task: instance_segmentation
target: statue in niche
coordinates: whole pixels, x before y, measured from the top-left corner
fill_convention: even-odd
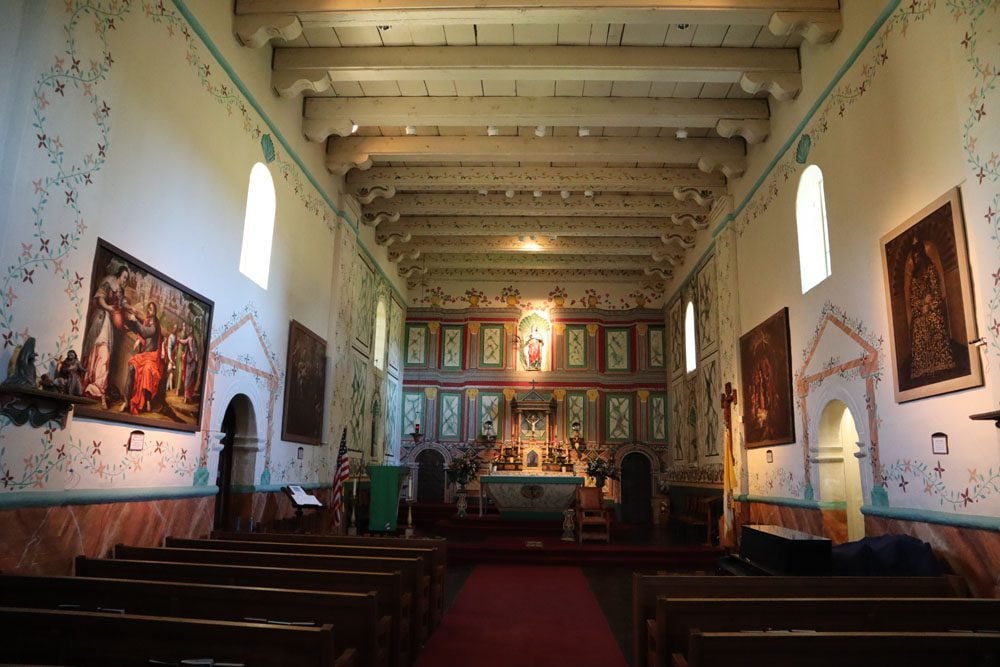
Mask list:
[[[526,462],[526,466],[530,468],[538,467],[539,462],[538,459],[538,454],[535,450],[531,450],[527,453]]]
[[[541,366],[544,341],[538,331],[537,326],[532,326],[531,331],[525,343],[525,355],[527,362],[527,370],[540,370]]]
[[[540,414],[534,413],[529,413],[524,418],[530,425],[528,432],[529,437],[533,440],[537,440],[540,432],[537,428],[537,424],[542,418]]]

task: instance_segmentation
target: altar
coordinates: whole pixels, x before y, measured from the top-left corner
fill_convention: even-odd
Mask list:
[[[564,510],[573,504],[576,487],[584,484],[585,478],[572,475],[555,473],[546,475],[516,474],[496,474],[480,477],[481,487],[498,508],[502,518],[523,519],[562,519]]]

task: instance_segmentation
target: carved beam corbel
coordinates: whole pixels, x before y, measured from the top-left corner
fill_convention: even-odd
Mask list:
[[[415,275],[420,275],[418,276],[426,275],[428,271],[428,267],[424,266],[423,267],[414,265],[406,268],[400,266],[397,270],[398,276],[405,278],[410,278]]]
[[[674,256],[670,254],[666,253],[653,252],[651,255],[652,260],[657,263],[661,263],[665,262],[672,267],[678,266],[678,259]]]
[[[280,39],[291,41],[297,38],[302,34],[303,26],[297,15],[289,14],[259,14],[257,15],[239,15],[235,16],[233,25],[234,33],[242,45],[252,48],[259,48],[264,46],[272,39]]]
[[[747,71],[742,76],[740,82],[741,88],[746,92],[753,95],[763,91],[780,101],[786,101],[795,99],[801,90],[802,84],[801,74],[797,72],[789,72],[781,73],[762,71]]]
[[[703,220],[701,216],[697,216],[684,214],[672,214],[670,217],[671,222],[676,226],[686,225],[690,226],[695,231],[705,230],[708,226],[708,220]]]
[[[330,91],[333,85],[327,69],[316,69],[314,70],[301,70],[272,72],[271,81],[273,90],[280,96],[287,98],[295,97],[306,91],[318,93]]]
[[[363,187],[358,189],[355,195],[359,202],[366,204],[370,204],[374,199],[378,198],[389,199],[396,195],[395,186],[389,185],[387,186],[379,186]]]
[[[376,243],[386,247],[390,247],[396,243],[406,243],[412,240],[412,233],[393,232],[389,234],[379,235],[376,238]]]
[[[688,250],[694,247],[695,243],[693,238],[674,233],[665,233],[660,236],[661,242],[665,245],[674,244],[683,249]]]
[[[736,178],[742,175],[746,168],[746,161],[745,157],[726,159],[721,159],[707,156],[699,159],[698,164],[699,169],[707,173],[712,173],[717,170],[722,173],[728,178]]]
[[[720,119],[716,126],[716,130],[722,137],[731,138],[734,136],[740,136],[744,138],[748,144],[758,144],[763,142],[768,137],[770,129],[770,124],[769,120],[757,119]]]
[[[421,250],[418,249],[410,251],[390,252],[388,255],[389,262],[398,263],[403,260],[412,260],[414,261],[420,258],[421,254]]]
[[[714,201],[714,196],[712,192],[708,190],[701,190],[697,188],[687,188],[679,186],[675,186],[672,191],[673,196],[680,201],[692,200],[700,206],[705,206],[710,207]]]
[[[657,276],[662,279],[668,280],[673,277],[673,271],[659,267],[645,267],[643,270],[644,274],[648,276]]]
[[[382,211],[383,212],[365,212],[362,216],[362,221],[365,225],[377,228],[378,225],[384,222],[389,222],[394,223],[398,221],[400,217],[400,213],[398,212],[391,213]]]
[[[330,135],[349,136],[353,128],[353,123],[346,119],[303,119],[302,124],[304,136],[310,141],[315,142],[325,142]]]
[[[783,11],[772,14],[767,27],[771,33],[777,36],[801,35],[807,42],[815,44],[831,42],[839,33],[842,28],[842,18],[839,11],[825,12],[809,12]]]

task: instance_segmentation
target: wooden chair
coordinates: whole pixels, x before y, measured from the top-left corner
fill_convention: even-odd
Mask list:
[[[610,530],[611,520],[603,505],[602,498],[603,494],[601,489],[594,487],[588,487],[578,486],[576,490],[574,509],[577,532],[577,542],[581,544],[584,539],[601,540],[605,542],[610,542]]]

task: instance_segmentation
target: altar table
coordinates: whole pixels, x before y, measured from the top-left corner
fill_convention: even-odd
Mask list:
[[[573,504],[576,487],[584,484],[585,477],[550,475],[519,475],[492,475],[480,477],[481,486],[499,509],[502,518],[523,519],[562,519],[564,510]]]

